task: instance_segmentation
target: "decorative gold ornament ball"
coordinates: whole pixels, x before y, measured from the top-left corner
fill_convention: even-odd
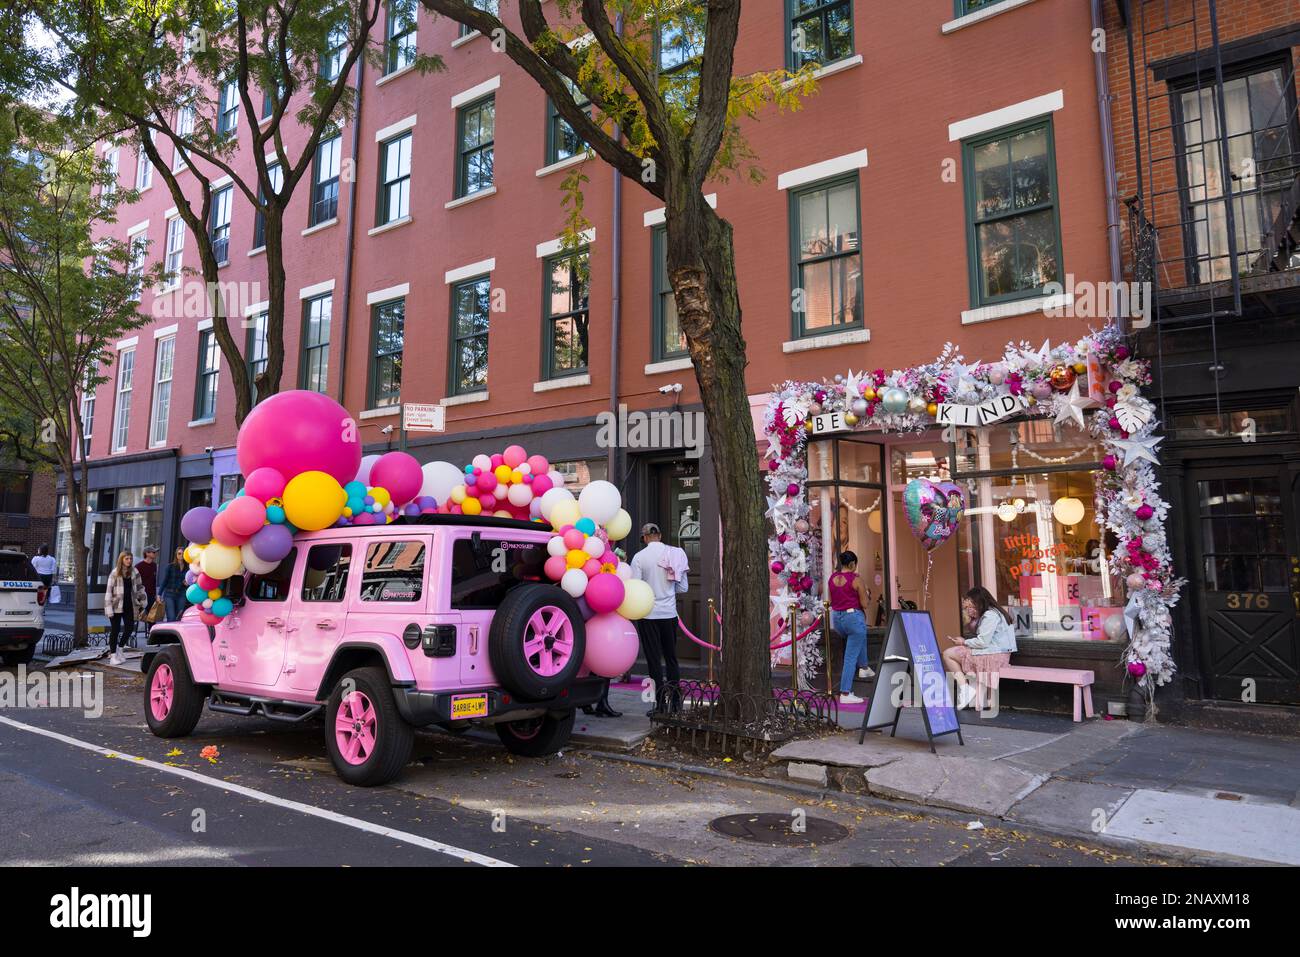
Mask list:
[[[857,416],[851,412],[847,412],[844,417],[845,424],[851,427],[856,425],[859,420]]]
[[[1082,375],[1086,373],[1087,369],[1086,363],[1082,362],[1077,362],[1072,367],[1074,372],[1078,375]]]
[[[805,420],[804,425],[805,430],[809,432],[813,431],[813,423],[811,419]]]
[[[1070,366],[1062,364],[1052,367],[1049,373],[1049,377],[1052,387],[1058,391],[1068,391],[1076,379],[1075,370]]]
[[[935,402],[931,402],[927,404],[926,410],[928,414],[932,417],[937,416],[938,406]]]
[[[877,394],[875,388],[867,385],[862,391],[862,397],[868,401],[873,401],[877,398]]]

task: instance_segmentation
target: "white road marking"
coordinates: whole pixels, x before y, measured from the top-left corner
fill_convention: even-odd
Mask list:
[[[311,805],[283,798],[245,786],[213,778],[188,769],[165,764],[141,757],[126,754],[56,732],[0,716],[2,724],[128,763],[184,778],[211,787],[223,790],[271,805],[396,840],[472,863],[490,867],[515,867],[511,863],[437,841],[415,834],[380,825]]]

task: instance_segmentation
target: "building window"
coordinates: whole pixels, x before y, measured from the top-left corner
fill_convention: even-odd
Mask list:
[[[1046,284],[1059,279],[1060,238],[1056,205],[1056,184],[1051,121],[1041,121],[963,143],[973,306],[1037,295]]]
[[[103,195],[107,197],[115,193],[117,185],[117,179],[119,174],[120,154],[120,148],[114,148],[105,152],[104,156],[106,179],[102,191]]]
[[[0,512],[26,514],[29,510],[31,483],[31,472],[12,470],[2,470],[0,474]]]
[[[137,160],[135,182],[135,190],[142,191],[152,187],[153,165],[143,145],[137,149]],[[154,141],[154,131],[150,130],[149,134],[150,140]]]
[[[548,379],[568,376],[586,371],[588,363],[589,291],[589,251],[583,250],[544,260],[547,289],[544,307],[544,377]]]
[[[198,354],[199,362],[196,389],[194,416],[196,421],[215,420],[219,377],[220,350],[213,330],[207,329],[200,333]]]
[[[488,340],[491,296],[490,277],[484,276],[457,284],[452,288],[451,359],[451,375],[450,392],[454,395],[480,391],[487,387],[488,365]]]
[[[400,401],[404,331],[405,299],[397,299],[375,305],[372,310],[373,326],[373,343],[370,373],[369,408],[377,408],[399,405]]]
[[[699,76],[706,34],[706,13],[701,5],[698,10],[680,9],[676,12],[663,14],[654,38],[654,54],[658,67],[660,92],[667,103],[689,114],[693,113],[698,99]]]
[[[1219,135],[1217,101],[1219,89],[1210,78],[1204,86],[1178,91],[1175,130],[1185,202],[1185,243],[1192,254],[1187,257],[1188,281],[1197,283],[1232,279],[1221,150],[1224,138],[1232,167],[1228,172],[1232,194],[1238,272],[1267,272],[1271,265],[1260,257],[1284,214],[1289,225],[1293,210],[1286,197],[1295,182],[1300,153],[1300,128],[1297,124],[1293,70],[1288,63],[1272,65],[1224,80],[1222,89],[1226,138]]]
[[[968,14],[973,13],[1002,1],[1003,0],[954,0],[955,4],[955,15],[959,17]]]
[[[499,18],[499,0],[468,0],[469,5]],[[464,24],[460,24],[458,36],[464,37],[476,31],[472,28]]]
[[[133,288],[132,297],[137,301],[141,298],[143,283],[143,277],[147,256],[148,240],[144,233],[133,235],[129,241],[130,257],[128,272],[133,280]]]
[[[215,192],[213,196],[209,226],[209,234],[214,256],[219,266],[229,263],[229,244],[232,202],[233,198],[233,186],[227,186]]]
[[[118,351],[118,368],[116,402],[114,410],[114,424],[112,440],[112,452],[124,451],[127,447],[129,432],[135,351],[134,347]]]
[[[325,81],[332,82],[338,78],[347,55],[348,41],[348,31],[346,25],[341,25],[332,29],[326,37],[326,48],[321,55],[320,66],[320,74]]]
[[[264,248],[266,239],[266,215],[259,207],[255,214],[253,249]],[[273,192],[278,195],[283,185],[282,171],[279,162],[267,165],[267,174],[271,184]],[[258,192],[260,204],[264,206],[268,199],[264,189],[260,184]]]
[[[495,100],[493,95],[472,104],[461,108],[458,113],[458,137],[459,151],[456,195],[461,198],[492,186],[494,182],[494,132]]]
[[[653,252],[652,276],[653,286],[653,341],[652,358],[656,361],[687,355],[687,343],[679,322],[674,294],[667,276],[667,263],[666,259],[667,241],[666,226],[654,228],[652,240]]]
[[[386,52],[385,73],[390,74],[409,66],[413,63],[417,54],[417,21],[416,10],[413,0],[392,0],[388,5],[386,31]]]
[[[302,365],[300,376],[301,388],[323,393],[327,391],[329,350],[331,329],[332,293],[304,300],[304,322],[301,347]]]
[[[791,70],[796,71],[808,64],[826,65],[851,56],[853,52],[852,0],[787,0],[789,20],[789,51],[788,64]]]
[[[794,333],[797,337],[832,332],[863,325],[863,291],[859,212],[858,180],[855,175],[845,179],[816,185],[791,194],[794,249],[793,302]]]
[[[217,129],[218,134],[224,135],[234,132],[237,126],[239,106],[239,89],[237,81],[231,80],[222,85],[220,95]]]
[[[314,160],[312,203],[310,214],[309,225],[314,225],[334,219],[337,215],[339,188],[341,144],[341,136],[336,135],[319,143]]]
[[[553,164],[581,153],[587,146],[562,116],[553,101],[548,98],[547,157],[547,164]],[[568,79],[564,78],[564,83],[575,103],[589,113],[590,105],[588,98]]]
[[[159,447],[165,445],[167,441],[174,360],[175,336],[169,336],[156,341],[155,375],[150,434],[150,447]]]
[[[247,319],[246,324],[245,361],[249,379],[252,403],[256,405],[258,398],[257,377],[265,371],[268,362],[267,325],[268,313],[260,312]]]
[[[88,384],[94,374],[94,370],[88,368],[82,385],[81,404],[80,414],[83,444],[82,457],[88,457],[89,444],[93,434],[96,404],[96,389]]]
[[[193,105],[186,104],[179,107],[176,114],[174,132],[177,138],[183,141],[189,139],[193,134],[195,114]],[[177,144],[173,157],[172,168],[173,172],[177,172],[186,166],[186,155],[184,149]]]
[[[184,223],[178,215],[167,220],[165,264],[166,282],[169,287],[179,285],[181,278],[182,258],[185,229]]]
[[[409,217],[410,196],[411,154],[412,133],[408,132],[380,144],[381,166],[380,192],[377,213],[377,225],[382,225]]]

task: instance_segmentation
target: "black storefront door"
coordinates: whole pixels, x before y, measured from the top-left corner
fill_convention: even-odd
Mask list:
[[[1189,469],[1191,504],[1196,519],[1193,534],[1199,560],[1194,572],[1201,630],[1200,641],[1208,694],[1215,699],[1300,705],[1300,550],[1297,546],[1297,515],[1288,472],[1280,460],[1258,465]]]
[[[653,521],[660,525],[664,542],[681,548],[686,552],[690,567],[687,592],[677,595],[677,606],[679,617],[693,633],[707,639],[707,625],[701,586],[701,492],[699,462],[690,458],[667,462],[651,463],[649,467],[650,513],[643,521]],[[702,650],[679,633],[677,651],[679,660],[702,659]]]

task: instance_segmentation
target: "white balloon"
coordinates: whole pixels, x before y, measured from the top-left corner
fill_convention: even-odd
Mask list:
[[[529,485],[525,483],[510,485],[506,494],[510,503],[516,506],[521,507],[530,504],[534,496],[532,491]]]
[[[548,542],[547,549],[549,556],[560,557],[565,557],[568,551],[567,547],[564,543],[563,536],[555,535]]]
[[[628,512],[621,507],[605,525],[605,530],[610,541],[619,541],[626,537],[631,531],[632,521]]]
[[[605,542],[598,537],[593,535],[586,539],[583,545],[583,550],[594,559],[603,556],[606,546]]]
[[[553,488],[544,493],[541,499],[541,516],[549,520],[550,516],[550,512],[554,505],[561,501],[575,501],[573,494],[566,489],[560,488]]]
[[[629,564],[620,561],[615,570],[616,575],[622,580],[626,582],[632,578],[632,570]]]
[[[240,548],[245,570],[253,574],[262,575],[268,574],[278,568],[279,562],[270,562],[264,561],[257,556],[250,544],[246,544]]]
[[[540,497],[535,497],[529,504],[529,512],[531,518],[536,519],[541,517],[541,501]]]
[[[481,453],[473,458],[471,464],[483,472],[489,471],[492,469],[490,456]]]
[[[580,569],[570,569],[565,572],[560,581],[561,588],[572,597],[579,598],[584,594],[588,584],[587,575]]]
[[[363,457],[354,480],[359,481],[369,487],[371,470],[380,457],[378,454],[371,454]]]
[[[581,492],[578,499],[583,516],[590,518],[600,526],[613,518],[621,508],[621,496],[616,486],[605,480],[597,480],[588,484]]]
[[[422,466],[423,480],[418,496],[431,496],[441,505],[449,499],[452,489],[463,483],[465,476],[461,469],[447,461],[433,461]]]
[[[553,469],[548,472],[548,478],[551,480],[553,487],[560,488],[564,487],[565,483],[565,476],[559,471]]]

